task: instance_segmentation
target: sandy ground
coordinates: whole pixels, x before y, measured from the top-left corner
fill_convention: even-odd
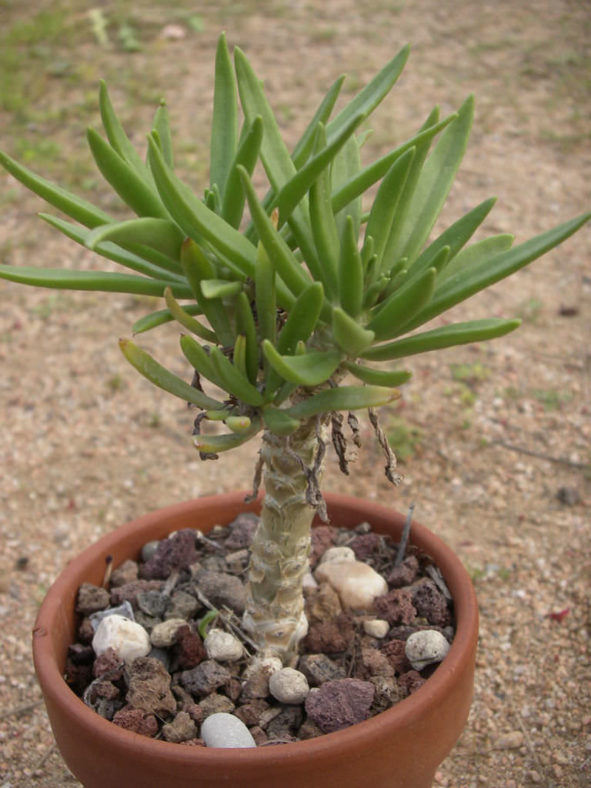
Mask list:
[[[589,441],[591,434],[590,368],[591,232],[587,229],[526,271],[457,309],[454,318],[521,315],[525,325],[505,340],[417,357],[408,364],[415,374],[400,403],[384,412],[384,425],[405,459],[403,485],[393,491],[378,471],[382,461],[365,424],[363,449],[351,477],[342,478],[331,456],[324,488],[377,498],[403,510],[415,501],[415,515],[455,548],[473,576],[481,608],[481,638],[472,715],[460,742],[439,769],[435,785],[462,788],[539,786],[575,788],[591,785],[591,585]],[[202,185],[199,157],[206,148],[215,41],[221,28],[250,55],[290,140],[295,140],[324,90],[345,69],[355,90],[407,40],[414,44],[411,59],[397,89],[377,114],[369,146],[373,155],[418,128],[435,102],[447,113],[475,91],[477,110],[471,145],[444,214],[448,222],[492,194],[500,200],[483,228],[488,233],[512,231],[519,242],[591,206],[589,11],[587,4],[559,0],[530,2],[352,2],[333,0],[322,4],[277,2],[205,5],[197,23],[154,4],[140,3],[130,15],[143,47],[137,54],[100,46],[91,34],[84,3],[70,3],[66,56],[59,38],[50,42],[53,62],[65,57],[71,65],[66,78],[47,77],[34,129],[7,110],[0,114],[0,144],[11,153],[51,136],[60,144],[56,155],[35,164],[40,172],[75,179],[86,123],[96,122],[95,79],[106,73],[129,130],[140,145],[157,95],[165,91],[179,135],[181,165]],[[90,541],[138,514],[194,496],[249,486],[255,450],[251,446],[215,463],[201,464],[190,444],[191,416],[184,407],[138,378],[121,357],[115,342],[146,309],[145,299],[29,290],[0,283],[0,615],[2,647],[0,670],[0,788],[77,786],[57,752],[32,669],[29,639],[36,609],[59,569]],[[12,264],[89,265],[90,255],[60,238],[33,216],[42,206],[9,178],[1,176],[0,258]],[[146,336],[142,343],[181,374],[187,375],[173,329]],[[22,22],[44,5],[27,3],[4,11],[9,26]],[[107,205],[106,189],[84,171],[79,182]],[[167,23],[178,25],[184,38],[172,39],[161,35]],[[35,68],[34,56],[14,68]],[[105,7],[114,32],[115,10]],[[18,44],[27,54],[33,43]]]

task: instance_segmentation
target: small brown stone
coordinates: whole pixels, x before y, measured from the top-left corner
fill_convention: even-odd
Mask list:
[[[307,635],[303,642],[303,650],[309,653],[317,653],[332,654],[345,651],[353,641],[355,629],[353,618],[343,613],[332,620],[312,622]]]
[[[401,697],[405,697],[413,693],[425,683],[425,679],[415,670],[410,670],[403,674],[398,679],[398,686],[401,693]]]
[[[335,618],[342,613],[342,608],[338,594],[330,585],[329,583],[323,582],[315,589],[309,591],[306,597],[306,611],[309,621],[326,621]]]
[[[176,643],[172,652],[176,658],[176,665],[179,670],[187,670],[195,667],[203,661],[207,656],[206,651],[201,638],[188,624],[180,627],[176,633]]]
[[[178,743],[196,738],[197,730],[195,723],[188,713],[180,710],[171,723],[163,725],[162,730],[163,737],[166,741]]]
[[[80,587],[78,592],[76,606],[76,612],[84,615],[88,615],[108,607],[110,601],[109,592],[105,589],[89,583],[83,583]]]
[[[377,598],[374,602],[374,608],[377,615],[381,618],[387,620],[390,625],[401,624],[411,624],[414,620],[416,616],[416,610],[413,605],[410,591],[406,589],[394,589],[388,593]]]
[[[405,640],[393,639],[381,646],[381,652],[385,655],[397,674],[401,674],[411,669],[410,664],[406,656],[405,649]]]
[[[310,691],[305,703],[305,708],[309,718],[325,733],[337,731],[367,719],[368,714],[375,695],[375,687],[369,682],[353,679],[345,679],[325,683],[322,687]]]
[[[159,660],[149,657],[139,657],[132,662],[129,668],[129,687],[126,698],[129,705],[148,713],[152,713],[160,717],[166,717],[176,711],[176,701],[170,689],[171,679],[170,675],[164,666]]]
[[[419,565],[417,558],[413,555],[409,555],[403,560],[401,564],[393,568],[387,577],[388,585],[392,588],[399,588],[411,585],[417,577]]]
[[[112,588],[121,586],[134,581],[138,579],[138,564],[134,561],[130,560],[126,560],[117,568],[112,572],[110,580],[110,587]]]
[[[154,715],[146,713],[140,709],[125,707],[116,712],[112,720],[115,724],[125,729],[144,736],[153,737],[158,731],[158,723]]]

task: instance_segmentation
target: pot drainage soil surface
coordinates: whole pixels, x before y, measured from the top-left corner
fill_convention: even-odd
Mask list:
[[[352,530],[323,525],[312,529],[311,569],[304,592],[309,629],[293,669],[271,679],[281,666],[261,657],[240,624],[246,601],[247,552],[259,518],[250,513],[239,515],[229,526],[216,526],[206,537],[196,529],[186,528],[159,542],[145,544],[140,562],[127,561],[112,571],[108,564],[103,588],[84,583],[78,592],[78,641],[69,647],[65,678],[73,690],[101,716],[139,734],[201,747],[200,724],[210,715],[221,712],[232,714],[244,723],[258,746],[308,739],[344,728],[388,709],[420,687],[438,665],[455,633],[452,600],[441,574],[430,559],[410,546],[402,563],[394,565],[399,546],[388,537],[372,532],[370,524],[362,523]],[[113,647],[98,648],[96,633],[102,619],[114,613],[139,624],[151,638],[145,655],[124,661]],[[342,588],[335,576],[352,573],[325,571],[329,563],[342,564],[370,567],[383,590],[368,604],[350,597],[351,589]],[[407,639],[416,632],[428,632],[428,652],[407,656]]]

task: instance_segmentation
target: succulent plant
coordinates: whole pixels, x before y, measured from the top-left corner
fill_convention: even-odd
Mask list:
[[[236,47],[233,62],[223,35],[216,53],[209,187],[200,198],[174,172],[172,139],[165,104],[158,107],[149,136],[146,163],[131,144],[116,115],[104,83],[100,89],[100,108],[106,139],[91,128],[87,140],[100,172],[137,217],[120,222],[94,205],[41,178],[3,153],[0,163],[16,178],[74,221],[43,213],[40,217],[73,240],[135,273],[122,273],[0,266],[0,277],[27,285],[161,296],[167,308],[146,315],[132,327],[137,335],[174,320],[183,328],[179,343],[194,377],[189,384],[129,339],[119,341],[125,358],[150,382],[197,407],[193,442],[204,460],[263,435],[255,476],[255,492],[264,476],[265,493],[260,524],[252,548],[249,576],[250,597],[244,623],[261,647],[291,660],[307,627],[303,606],[302,581],[308,565],[311,521],[316,510],[323,514],[320,480],[326,442],[332,436],[342,469],[346,471],[344,412],[355,441],[357,434],[356,410],[369,409],[371,423],[386,455],[388,477],[396,482],[395,460],[373,410],[393,400],[411,373],[388,363],[410,355],[502,336],[517,328],[521,321],[492,318],[421,329],[425,324],[468,297],[517,271],[577,231],[591,216],[587,213],[515,247],[507,233],[468,243],[495,203],[493,198],[480,203],[431,241],[430,237],[465,151],[473,115],[473,97],[442,121],[436,107],[413,137],[369,164],[361,164],[362,124],[390,91],[405,65],[410,50],[406,46],[331,120],[344,77],[333,83],[292,152],[288,151],[262,86],[243,52]],[[253,186],[253,170],[260,160],[269,184],[262,199]],[[224,422],[225,432],[210,434],[203,429],[207,421]],[[368,212],[362,198],[379,183]]]

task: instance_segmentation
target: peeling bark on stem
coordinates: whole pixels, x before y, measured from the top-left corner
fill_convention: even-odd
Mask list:
[[[286,665],[295,661],[299,642],[306,635],[308,626],[304,611],[303,578],[307,571],[311,540],[311,525],[316,509],[309,503],[310,469],[314,468],[322,443],[326,425],[310,418],[291,436],[280,436],[268,431],[264,432],[261,454],[265,469],[264,476],[265,492],[259,525],[252,544],[249,574],[249,596],[243,623],[262,651],[279,656]],[[316,472],[314,482],[318,484],[323,465]]]

